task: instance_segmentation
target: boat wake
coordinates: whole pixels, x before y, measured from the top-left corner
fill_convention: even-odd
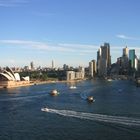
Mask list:
[[[89,120],[101,122],[112,123],[124,125],[131,126],[140,126],[140,119],[126,117],[116,116],[104,115],[100,114],[96,114],[90,113],[80,112],[69,110],[59,110],[46,108],[42,108],[41,111],[50,112],[48,113],[53,113],[67,117],[72,117],[76,118]]]
[[[84,90],[80,95],[81,98],[85,100],[87,100],[87,99],[90,95],[91,94],[88,94],[93,92],[93,89],[88,89],[90,90]]]

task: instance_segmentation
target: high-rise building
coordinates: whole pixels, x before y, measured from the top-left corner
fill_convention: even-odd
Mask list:
[[[96,61],[95,60],[91,60],[93,61],[89,62],[89,75],[91,78],[95,77],[97,69],[96,68]]]
[[[135,69],[136,65],[135,64],[135,50],[133,49],[131,50],[129,50],[129,55],[130,67]]]
[[[101,49],[102,48],[98,49],[97,54],[97,74],[100,68],[100,63],[101,53]]]
[[[31,71],[32,70],[34,70],[34,65],[33,60],[30,64]]]
[[[109,43],[104,43],[104,45],[100,47],[100,48],[97,53],[97,63],[98,75],[101,76],[106,76],[108,71],[109,71],[109,70],[111,66],[111,60],[110,51],[110,47]]]
[[[124,49],[123,47],[123,58],[124,56],[128,57],[129,49],[128,50],[127,45]]]
[[[111,64],[111,60],[110,51],[110,44],[108,43],[104,43],[104,46],[101,46],[101,57],[107,61],[107,68],[110,68]]]
[[[128,58],[129,48],[128,50],[127,45],[124,49],[123,47],[123,54],[121,58],[121,65],[122,69],[126,70],[124,71],[128,70],[129,63]]]
[[[56,68],[55,67],[55,63],[53,59],[52,61],[52,69]]]
[[[138,71],[138,59],[139,58],[135,57],[135,70]]]

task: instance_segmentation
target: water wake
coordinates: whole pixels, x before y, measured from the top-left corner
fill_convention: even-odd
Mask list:
[[[85,119],[95,121],[110,123],[113,123],[130,126],[140,126],[140,119],[126,117],[116,116],[104,115],[100,114],[96,114],[90,113],[80,112],[68,110],[58,110],[54,109],[42,108],[41,110],[46,112],[53,113],[64,116],[68,117],[72,117],[81,119]]]

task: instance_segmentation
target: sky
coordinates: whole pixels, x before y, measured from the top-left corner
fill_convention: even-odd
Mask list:
[[[50,67],[53,59],[54,59],[56,67],[61,67],[65,64],[76,67],[77,66],[82,66],[87,67],[90,61],[97,58],[97,52],[101,45],[102,45],[106,42],[110,43],[111,51],[112,63],[117,61],[117,57],[122,56],[122,49],[127,46],[130,49],[135,49],[138,57],[140,56],[140,15],[139,17],[140,9],[140,0],[0,0],[0,67],[10,66],[11,67],[22,67],[30,65],[30,62],[33,61],[35,66]]]

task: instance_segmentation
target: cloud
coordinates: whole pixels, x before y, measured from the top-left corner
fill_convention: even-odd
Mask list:
[[[29,48],[34,50],[37,49],[41,51],[49,51],[63,53],[76,53],[77,55],[84,54],[91,54],[97,52],[97,51],[99,47],[100,46],[91,45],[75,44],[64,44],[60,43],[56,44],[52,43],[40,42],[35,41],[21,40],[0,40],[0,45],[7,45],[13,47],[21,47],[25,49]]]
[[[121,34],[115,36],[118,38],[128,40],[140,40],[140,38],[132,37],[133,36],[128,36]]]
[[[0,7],[13,7],[18,6],[22,4],[25,4],[29,2],[29,0],[0,0]]]

